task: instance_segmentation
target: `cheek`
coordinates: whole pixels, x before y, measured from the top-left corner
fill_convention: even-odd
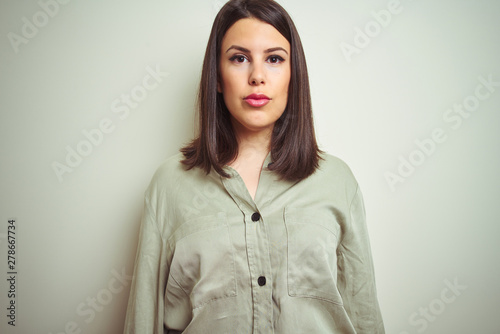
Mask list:
[[[280,82],[281,90],[285,96],[285,100],[286,98],[287,100],[289,87],[290,81],[290,74],[289,72],[287,73],[283,73],[283,75],[281,78]]]
[[[239,106],[240,102],[241,88],[241,83],[238,81],[236,76],[230,75],[226,76],[222,82],[222,87],[223,99],[225,103],[227,108],[231,111],[235,110]]]
[[[290,68],[288,68],[285,81],[285,88],[288,93],[288,91],[289,86],[291,79],[291,72]]]
[[[288,92],[288,89],[290,81],[291,73],[290,74],[290,69],[283,69],[279,68],[281,69],[271,69],[270,73],[272,73],[274,77],[274,81],[276,84],[280,89],[282,91]]]
[[[230,73],[225,73],[222,77],[222,88],[225,95],[232,95],[236,93],[240,84],[238,78],[238,73],[234,73],[234,71]]]

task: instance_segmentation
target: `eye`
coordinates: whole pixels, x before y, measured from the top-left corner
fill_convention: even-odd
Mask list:
[[[284,60],[285,59],[280,56],[276,55],[272,55],[270,56],[269,56],[267,60],[271,63],[274,64],[278,64],[284,61]]]
[[[242,55],[235,55],[233,56],[229,59],[231,62],[242,63],[246,61],[247,60],[246,56]]]

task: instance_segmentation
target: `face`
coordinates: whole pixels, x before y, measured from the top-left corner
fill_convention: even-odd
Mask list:
[[[242,131],[271,131],[276,121],[283,113],[287,103],[288,89],[291,74],[290,59],[290,43],[272,26],[262,21],[252,18],[246,18],[238,21],[229,28],[222,41],[220,64],[220,77],[218,81],[218,91],[223,94],[224,101],[231,115],[233,126],[237,134]]]

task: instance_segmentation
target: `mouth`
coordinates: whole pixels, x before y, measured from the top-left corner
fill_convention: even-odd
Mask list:
[[[251,94],[244,98],[244,101],[248,104],[253,107],[261,107],[265,105],[270,102],[271,99],[265,95],[263,94]]]

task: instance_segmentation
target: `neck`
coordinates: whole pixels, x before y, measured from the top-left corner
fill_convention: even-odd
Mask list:
[[[272,128],[258,131],[252,131],[240,126],[233,124],[238,143],[238,155],[236,159],[233,163],[237,161],[241,163],[245,161],[249,162],[252,161],[258,161],[261,165],[270,151]]]
[[[262,129],[258,131],[252,131],[240,125],[233,121],[233,126],[238,142],[238,155],[229,165],[237,171],[244,182],[251,197],[255,200],[259,179],[263,164],[270,150],[271,137],[272,133],[272,127],[266,129]]]

